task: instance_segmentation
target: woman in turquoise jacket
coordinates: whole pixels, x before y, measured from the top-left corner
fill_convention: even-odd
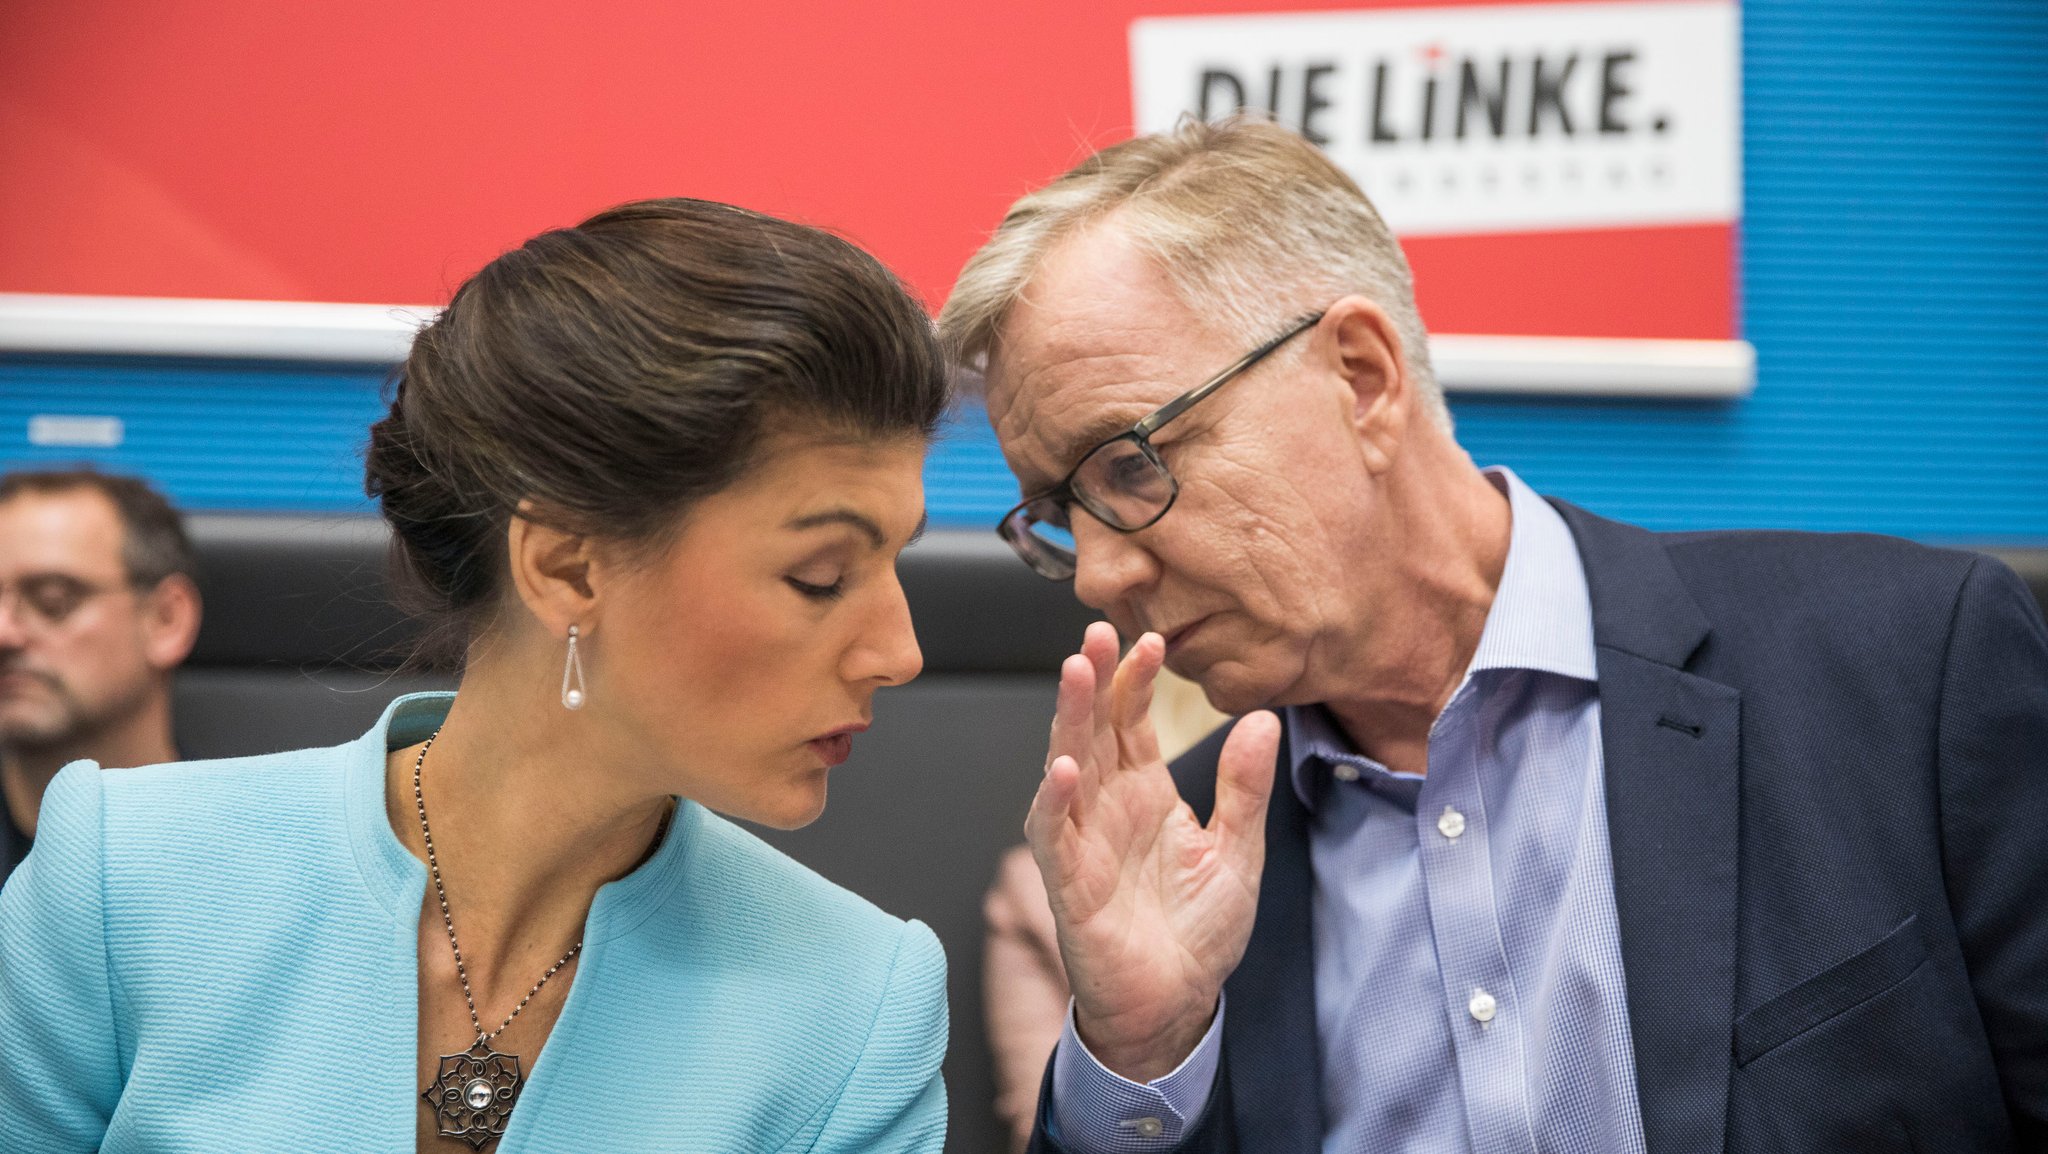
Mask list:
[[[718,815],[789,828],[814,819],[878,688],[913,678],[921,661],[893,562],[922,525],[921,457],[946,398],[943,366],[924,313],[871,257],[829,235],[720,204],[670,199],[629,205],[535,239],[485,266],[416,340],[388,416],[371,431],[366,484],[395,533],[395,556],[463,671],[458,693],[400,698],[364,736],[338,748],[111,772],[74,764],[48,790],[32,855],[0,893],[0,1151],[689,1151],[939,1151],[944,1137],[945,962],[935,938],[815,876]]]

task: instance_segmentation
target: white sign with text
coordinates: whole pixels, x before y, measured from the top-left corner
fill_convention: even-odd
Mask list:
[[[1412,236],[1732,222],[1741,215],[1739,11],[1735,3],[1695,0],[1390,9],[1350,12],[1137,19],[1130,28],[1135,111],[1139,131],[1165,131],[1185,114],[1214,118],[1242,109],[1271,116],[1322,146],[1369,194],[1395,233]]]

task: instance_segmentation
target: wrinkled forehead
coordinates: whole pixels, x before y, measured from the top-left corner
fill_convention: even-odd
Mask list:
[[[1163,279],[1115,260],[1051,261],[1007,314],[989,358],[985,393],[991,421],[1006,458],[1027,493],[1057,482],[1087,449],[1130,428],[1139,419],[1201,382],[1202,366],[1229,359],[1228,341],[1165,288]]]
[[[1102,352],[992,359],[987,394],[990,419],[1005,456],[1027,492],[1046,487],[1064,474],[1087,448],[1127,430],[1148,413],[1177,394],[1171,366],[1144,351]]]

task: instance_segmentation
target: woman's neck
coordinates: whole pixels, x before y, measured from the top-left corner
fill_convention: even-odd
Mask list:
[[[422,861],[428,857],[419,809],[423,799],[439,869],[471,982],[481,1001],[523,991],[537,973],[579,939],[596,889],[630,872],[649,856],[672,803],[665,794],[630,780],[620,757],[581,714],[569,715],[533,685],[473,666],[422,764],[422,745],[391,752],[386,765],[387,816],[400,839]],[[548,701],[552,710],[535,709],[535,701]],[[413,790],[417,763],[420,796]]]

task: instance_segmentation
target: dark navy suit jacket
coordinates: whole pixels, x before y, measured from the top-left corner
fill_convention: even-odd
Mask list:
[[[1642,1120],[1651,1154],[1843,1151],[1870,1154],[2048,1149],[2048,630],[2023,583],[1997,560],[1876,537],[1780,533],[1648,533],[1554,501],[1573,531],[1587,573],[1595,626],[1609,834]],[[1307,814],[1286,781],[1284,747],[1268,817],[1266,866],[1252,938],[1230,980],[1218,1089],[1180,1151],[1317,1154],[1323,1133],[1316,1034]],[[1212,804],[1221,730],[1173,765],[1184,798],[1205,822]],[[1058,1151],[1044,1133],[1045,1101],[1033,1151]]]

